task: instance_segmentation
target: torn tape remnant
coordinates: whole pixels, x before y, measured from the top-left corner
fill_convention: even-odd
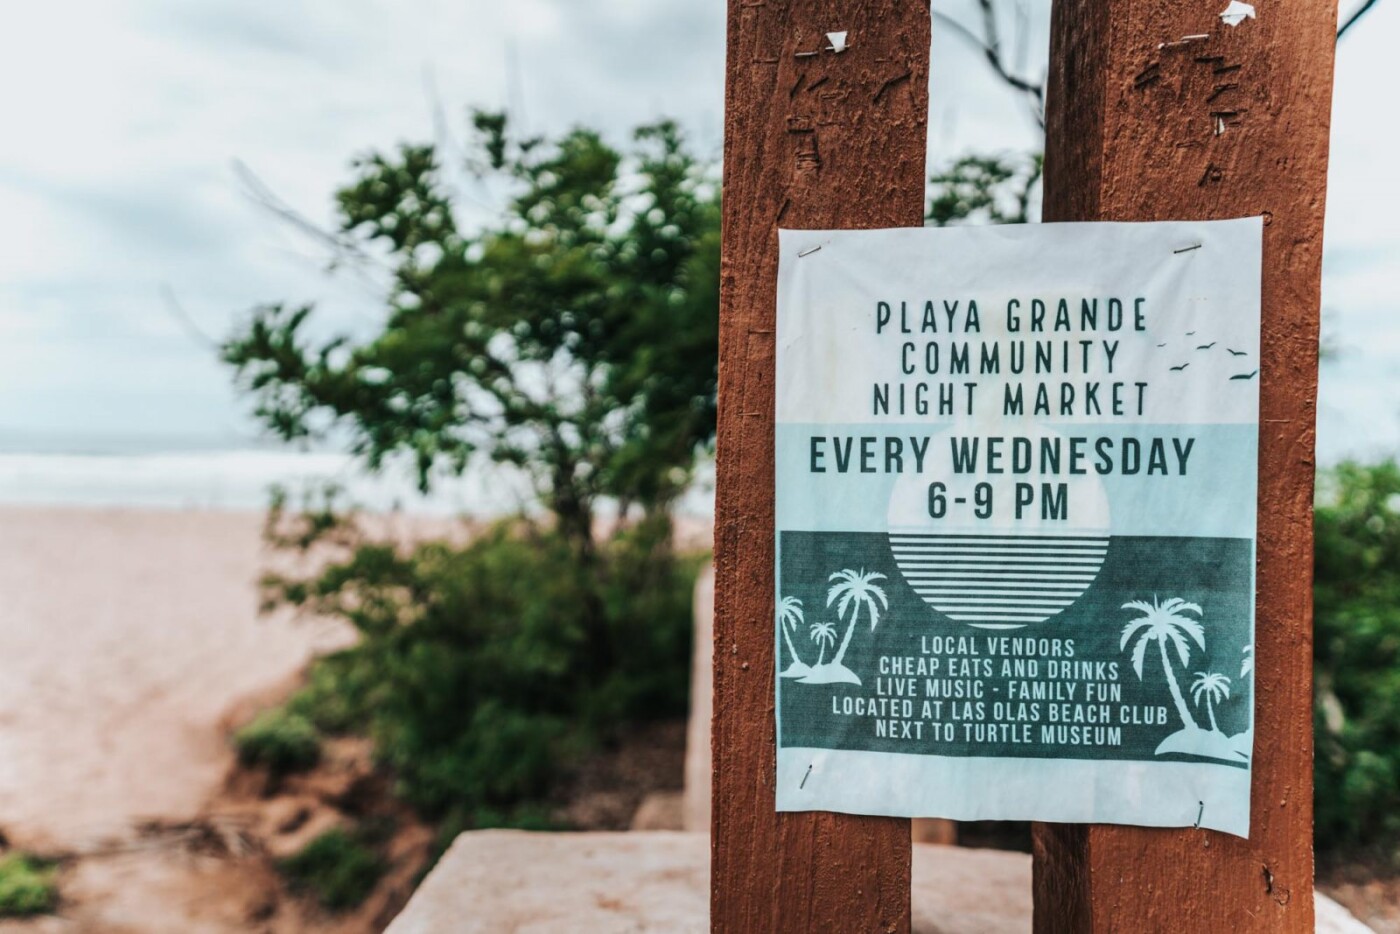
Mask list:
[[[1237,26],[1247,18],[1252,19],[1257,18],[1255,7],[1251,4],[1242,2],[1238,0],[1231,0],[1227,7],[1219,14],[1219,18],[1227,25],[1231,27]]]

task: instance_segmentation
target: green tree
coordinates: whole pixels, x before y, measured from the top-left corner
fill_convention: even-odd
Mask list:
[[[315,574],[266,579],[266,600],[346,620],[358,630],[359,644],[322,662],[308,690],[290,705],[307,722],[368,733],[402,794],[424,813],[471,824],[521,820],[580,756],[632,720],[678,714],[687,696],[690,597],[696,562],[678,559],[670,549],[669,509],[714,435],[719,257],[718,189],[714,167],[695,157],[673,123],[641,127],[626,147],[613,148],[596,132],[580,128],[551,138],[520,138],[501,114],[476,113],[465,159],[450,166],[434,145],[408,144],[356,160],[351,181],[337,193],[337,229],[326,235],[342,260],[370,267],[388,283],[382,323],[365,337],[328,333],[316,307],[283,303],[258,307],[221,348],[267,428],[284,439],[322,438],[345,446],[370,469],[407,457],[422,489],[481,460],[516,466],[533,481],[546,520],[508,522],[461,544],[431,541],[407,549],[373,539],[331,499],[290,517],[280,501],[269,516],[269,539],[285,549],[319,549]],[[455,186],[465,172],[503,201],[495,211],[473,210]],[[614,535],[595,536],[596,509],[610,498],[626,521]]]
[[[1042,154],[1021,155],[969,155],[958,159],[930,176],[926,204],[926,222],[933,227],[967,224],[1029,223],[1037,209],[1043,163]]]
[[[492,189],[509,193],[498,217],[472,223],[464,219],[436,146],[410,143],[354,162],[355,179],[337,194],[339,242],[349,256],[383,258],[391,284],[382,328],[366,340],[318,335],[314,307],[274,304],[260,307],[222,349],[265,424],[282,438],[341,437],[374,469],[396,454],[411,456],[424,491],[440,470],[460,472],[478,455],[525,470],[564,535],[586,562],[592,549],[595,508],[600,497],[612,497],[622,506],[662,511],[687,485],[696,455],[713,437],[715,416],[719,215],[713,169],[694,158],[674,123],[641,127],[628,151],[615,150],[594,131],[577,129],[553,139],[514,136],[504,115],[478,112],[466,167]]]

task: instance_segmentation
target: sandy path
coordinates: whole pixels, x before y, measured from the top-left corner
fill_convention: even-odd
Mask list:
[[[269,561],[260,539],[261,514],[29,508],[0,508],[0,828],[27,845],[78,846],[100,836],[123,833],[132,820],[147,816],[179,817],[194,813],[220,781],[231,759],[217,724],[234,701],[286,681],[316,652],[344,642],[348,633],[332,625],[257,617],[255,581]]]

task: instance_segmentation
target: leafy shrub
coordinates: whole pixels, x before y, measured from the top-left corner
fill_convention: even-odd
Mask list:
[[[234,740],[240,761],[244,766],[265,766],[273,773],[279,775],[307,769],[315,765],[320,759],[320,738],[314,724],[307,717],[286,708],[276,708],[262,713],[235,734]]]
[[[360,643],[318,664],[307,689],[288,704],[295,716],[324,729],[363,729],[375,742],[376,756],[397,775],[399,793],[427,816],[466,826],[547,826],[541,803],[570,764],[626,723],[683,714],[688,702],[691,591],[700,559],[678,559],[669,548],[669,521],[657,519],[636,524],[580,556],[573,542],[553,530],[521,520],[502,522],[462,546],[433,541],[404,551],[376,542],[360,542],[310,580],[268,580],[273,599],[349,620],[361,634]]]
[[[322,906],[334,912],[357,907],[369,896],[386,869],[384,861],[370,841],[360,832],[334,828],[314,838],[298,853],[279,862],[279,868],[294,890],[312,893]]]
[[[1321,476],[1316,516],[1315,639],[1315,815],[1318,851],[1364,848],[1390,861],[1400,861],[1400,464],[1387,462],[1374,465],[1346,463]]]
[[[306,682],[286,704],[286,711],[309,721],[320,734],[333,736],[356,732],[364,728],[367,716],[364,700],[364,690],[373,681],[373,672],[368,670],[363,654],[352,650],[336,652],[318,659],[308,669]]]
[[[0,917],[24,917],[50,912],[57,906],[58,892],[55,878],[57,870],[53,864],[23,853],[12,853],[0,858]]]

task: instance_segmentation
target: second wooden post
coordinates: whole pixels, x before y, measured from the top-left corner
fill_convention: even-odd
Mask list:
[[[1225,1],[1152,3],[1137,0],[1058,0],[1053,13],[1044,210],[1046,221],[1265,218],[1262,290],[1261,406],[1254,745],[1250,839],[1203,830],[1156,830],[1126,827],[1038,825],[1035,838],[1035,930],[1047,934],[1095,931],[1313,931],[1311,596],[1313,463],[1323,216],[1336,10],[1334,2],[1259,5],[1254,16],[1225,17]]]

